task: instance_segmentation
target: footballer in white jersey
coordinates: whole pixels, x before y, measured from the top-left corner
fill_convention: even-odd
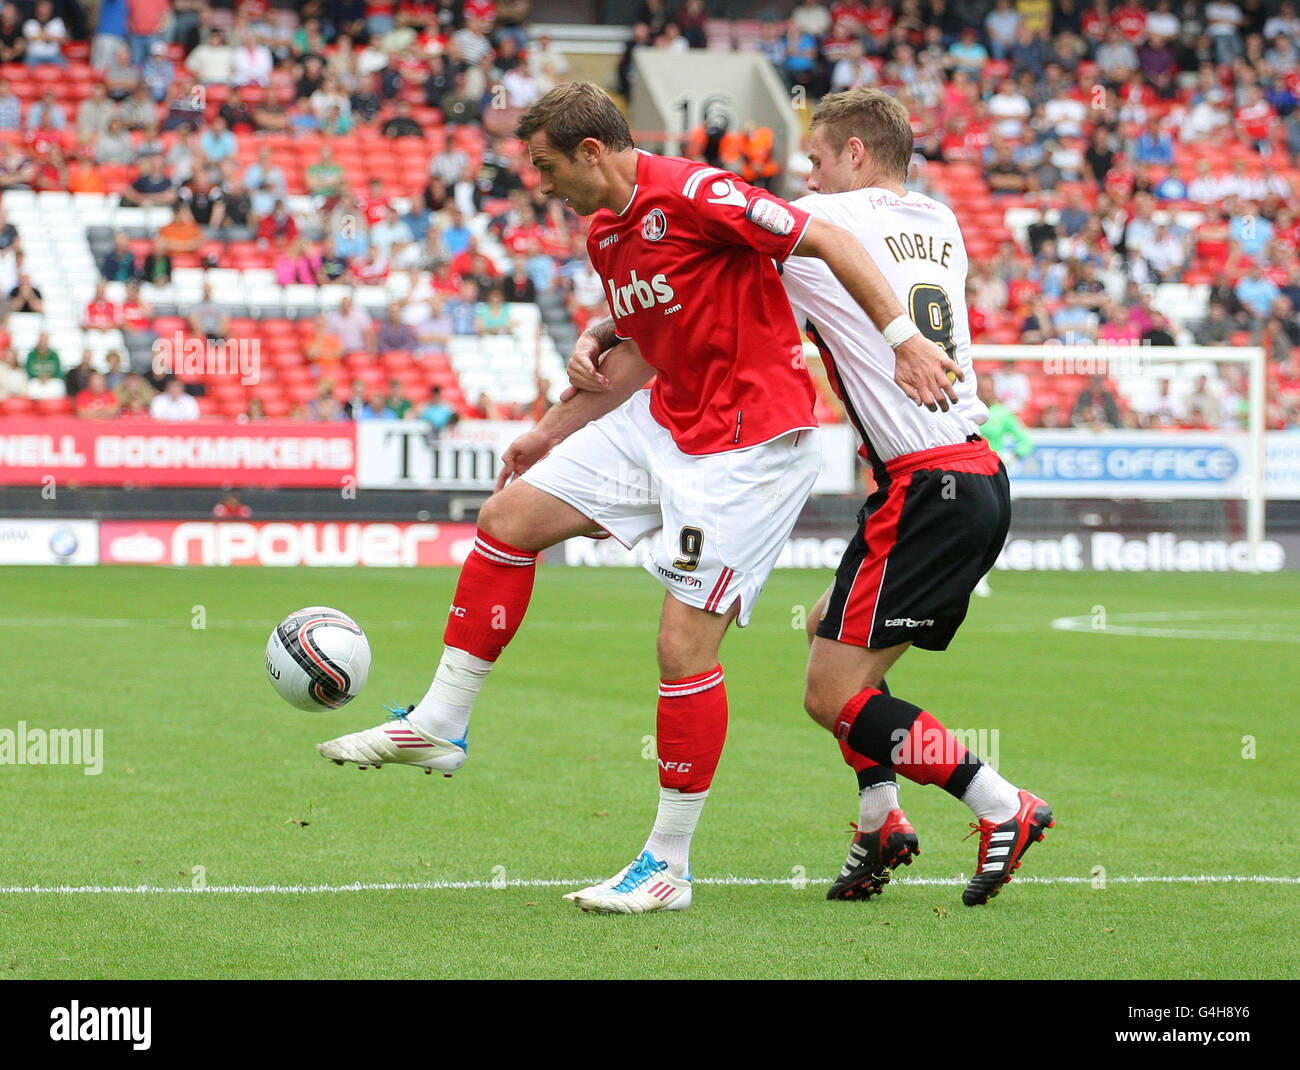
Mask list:
[[[955,384],[959,400],[944,413],[897,405],[894,351],[866,314],[844,302],[845,294],[821,261],[806,257],[790,257],[782,266],[782,279],[799,325],[820,350],[829,375],[874,464],[922,450],[965,442],[987,418],[988,410],[977,395],[965,294],[968,260],[959,225],[950,207],[923,195],[872,187],[831,194],[813,193],[795,202],[805,211],[850,230],[882,269],[914,322],[925,335],[947,350],[966,376]]]
[[[1009,482],[1003,464],[978,432],[989,412],[977,395],[965,298],[967,258],[957,219],[948,207],[904,188],[913,141],[907,108],[880,90],[860,89],[824,97],[813,116],[809,145],[811,194],[796,203],[811,216],[833,222],[858,237],[921,332],[944,348],[961,369],[956,403],[943,412],[916,408],[895,382],[895,352],[885,334],[856,312],[841,287],[814,261],[794,256],[784,261],[782,279],[799,324],[821,351],[832,384],[863,439],[863,454],[872,466],[877,488],[865,503],[834,580],[810,620],[805,709],[839,740],[843,757],[859,776],[859,822],[847,861],[827,896],[833,899],[864,899],[880,892],[892,869],[919,853],[917,835],[899,807],[896,774],[941,788],[969,805],[979,820],[980,844],[975,874],[962,896],[967,906],[987,903],[1010,878],[1025,851],[1053,824],[1051,809],[1041,798],[1017,788],[963,747],[932,714],[889,693],[884,674],[910,646],[944,651],[966,614],[971,593],[1002,550],[1010,520]]]

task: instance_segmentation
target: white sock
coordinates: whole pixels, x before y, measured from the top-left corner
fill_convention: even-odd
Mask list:
[[[974,812],[978,819],[1001,823],[1013,817],[1019,809],[1019,793],[1017,788],[986,763],[976,773],[962,799]]]
[[[458,740],[466,736],[473,705],[486,678],[494,663],[456,648],[446,647],[435,674],[434,679],[425,696],[409,715],[409,719],[430,734],[448,740]]]
[[[899,807],[898,786],[897,781],[885,781],[862,789],[860,796],[860,807],[858,827],[860,831],[872,831],[881,827],[891,811]]]
[[[689,859],[690,843],[709,792],[683,793],[675,789],[661,787],[658,811],[654,826],[643,850],[649,851],[656,859],[668,862],[670,873],[677,877],[686,877],[690,872]]]

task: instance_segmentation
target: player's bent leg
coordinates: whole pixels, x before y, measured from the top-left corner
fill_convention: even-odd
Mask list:
[[[827,899],[864,900],[882,892],[893,868],[909,864],[920,853],[919,840],[899,804],[897,782],[893,770],[854,750],[842,738],[839,743],[844,759],[857,774],[859,787],[859,817],[846,861],[828,891]],[[805,710],[825,727],[832,727],[834,716],[849,698],[869,686],[887,693],[883,675],[909,647],[908,642],[878,651],[815,636],[809,662],[805,694]]]
[[[812,642],[805,684],[805,711],[821,726],[833,732],[839,714],[848,700],[867,688],[877,688],[888,671],[911,645],[907,642],[880,649],[872,649],[818,636]]]
[[[893,771],[850,749],[844,741],[838,741],[843,760],[854,771],[858,786],[860,809],[858,828],[871,829],[878,827],[898,805],[896,776]],[[833,589],[833,584],[816,602],[806,623],[806,632],[810,647],[816,638],[818,625],[824,614]],[[885,693],[890,693],[882,676],[874,685]]]
[[[711,670],[717,664],[721,642],[730,624],[738,616],[741,606],[737,599],[725,613],[713,612],[689,605],[670,594],[665,596],[657,642],[657,652],[661,677],[675,679]]]
[[[937,785],[969,806],[979,821],[971,826],[980,836],[976,874],[963,894],[965,905],[981,905],[997,894],[1002,884],[1008,883],[1029,845],[1042,839],[1046,830],[1054,825],[1051,809],[1044,800],[1016,787],[963,746],[944,725],[926,711],[870,685],[848,698],[828,728],[853,750],[866,755],[917,783]],[[831,685],[822,678],[828,667],[853,664],[851,654],[824,647],[824,643],[841,646],[819,635],[810,660],[810,686],[806,701],[810,715],[826,726],[829,708],[847,690],[847,683]],[[818,660],[820,691],[812,687],[812,660]]]
[[[565,895],[584,910],[611,913],[642,913],[660,909],[686,909],[691,901],[690,844],[723,749],[727,724],[727,704],[723,672],[717,658],[722,638],[740,608],[738,602],[721,615],[688,605],[670,595],[666,596],[659,634],[660,683],[656,735],[660,791],[658,811],[653,829],[637,859],[609,881]]]
[[[527,483],[515,482],[488,500],[481,512],[473,548],[462,568],[444,636],[445,649],[429,690],[419,705],[393,708],[387,722],[319,744],[319,753],[338,764],[352,762],[362,769],[398,763],[450,776],[466,762],[468,726],[473,705],[491,668],[520,626],[531,597],[538,551],[590,528],[592,522],[574,507]]]
[[[593,527],[593,521],[573,506],[542,489],[522,480],[515,480],[502,490],[492,495],[479,511],[478,526],[480,531],[523,552],[537,553],[569,538],[588,533]]]

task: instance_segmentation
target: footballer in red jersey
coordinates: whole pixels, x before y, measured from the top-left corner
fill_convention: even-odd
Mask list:
[[[541,194],[558,196],[579,215],[594,216],[588,239],[589,255],[610,300],[613,317],[584,332],[574,350],[600,378],[600,389],[570,392],[505,451],[497,492],[480,511],[474,545],[461,571],[444,636],[444,652],[428,694],[393,721],[319,745],[322,755],[341,764],[407,764],[451,774],[464,763],[470,713],[484,681],[525,617],[539,552],[564,540],[602,530],[627,545],[647,544],[646,568],[667,590],[660,621],[657,741],[660,794],[656,821],[643,850],[615,877],[566,896],[584,910],[623,914],[687,908],[692,896],[689,846],[722,752],[728,707],[718,649],[732,620],[744,625],[822,465],[812,399],[798,331],[773,263],[795,253],[822,258],[897,348],[898,381],[916,403],[946,409],[961,368],[918,331],[875,264],[847,233],[715,168],[637,151],[624,116],[605,92],[591,83],[573,82],[550,91],[522,115],[517,130],[539,172]]]
[[[820,259],[795,255],[783,261],[781,279],[797,318],[822,354],[832,384],[863,439],[863,453],[873,466],[877,488],[866,503],[833,583],[810,615],[805,711],[837,737],[844,759],[856,772],[860,791],[859,821],[848,859],[827,895],[833,899],[865,899],[879,892],[895,866],[910,863],[919,840],[898,803],[896,774],[941,788],[971,807],[980,824],[976,872],[962,898],[967,905],[985,904],[1009,880],[1025,851],[1052,825],[1051,809],[1042,799],[1011,784],[966,749],[929,712],[891,695],[884,674],[910,646],[943,651],[965,616],[969,595],[1003,548],[1010,517],[1009,483],[1002,463],[978,431],[989,412],[976,393],[966,312],[967,256],[953,210],[904,187],[913,141],[906,107],[879,89],[860,89],[824,97],[814,113],[808,149],[813,168],[808,185],[814,195],[797,202],[812,221],[830,221],[853,234],[872,258],[889,265],[889,282],[900,299],[925,302],[928,332],[970,371],[951,410],[936,415],[898,404],[893,347]],[[571,383],[586,391],[598,386],[585,369],[570,361]]]
[[[686,454],[715,453],[765,443],[793,429],[815,427],[813,385],[800,358],[803,346],[770,260],[784,260],[802,237],[809,219],[800,210],[740,181],[733,173],[686,161],[639,152],[635,160],[635,188],[623,212],[597,211],[588,232],[588,250],[594,269],[602,277],[619,340],[635,339],[642,357],[659,373],[649,399],[650,415],[670,432],[678,447]]]

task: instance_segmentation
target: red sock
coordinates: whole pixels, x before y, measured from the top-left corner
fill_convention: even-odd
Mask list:
[[[848,701],[839,715],[833,735],[852,750],[873,760],[920,784],[935,784],[960,797],[981,763],[930,713],[914,705],[869,687]]]
[[[967,761],[968,751],[939,721],[926,711],[922,711],[913,723],[906,737],[897,749],[898,758],[893,765],[897,772],[921,784],[946,785],[956,769]]]
[[[527,610],[534,582],[537,554],[520,550],[493,538],[479,529],[476,533],[474,546],[462,568],[444,636],[445,644],[490,661],[495,661],[514,636]]]
[[[727,702],[722,668],[719,664],[711,670],[674,681],[661,681],[657,714],[657,744],[660,785],[685,793],[699,793],[709,788],[720,759],[727,729]]]
[[[861,773],[867,769],[877,767],[879,763],[866,756],[854,751],[845,739],[838,740],[844,761],[852,768],[855,773]]]

